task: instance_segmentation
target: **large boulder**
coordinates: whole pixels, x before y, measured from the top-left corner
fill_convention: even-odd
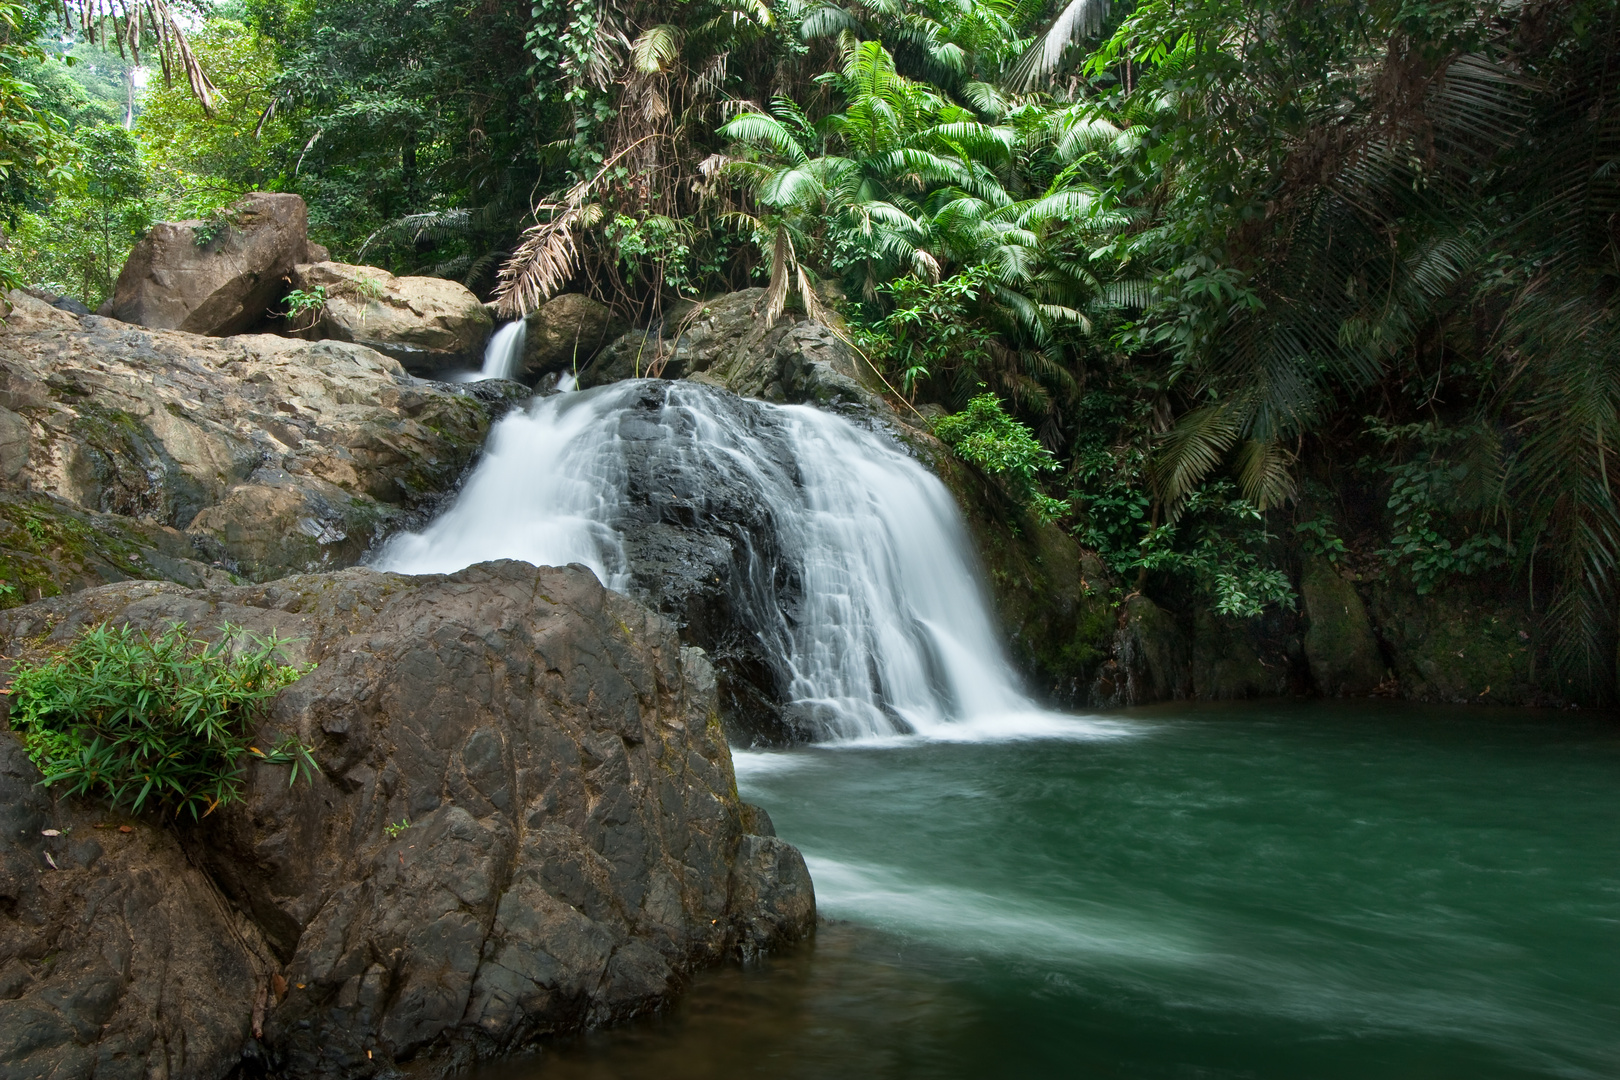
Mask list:
[[[1538,621],[1524,597],[1515,596],[1496,582],[1452,581],[1422,596],[1405,581],[1386,579],[1371,585],[1371,614],[1402,696],[1413,700],[1458,703],[1525,705],[1556,704],[1569,687],[1559,685],[1555,666],[1538,656]]]
[[[1307,558],[1303,569],[1300,591],[1309,623],[1302,646],[1318,691],[1327,696],[1361,696],[1372,692],[1385,681],[1386,667],[1365,606],[1353,583],[1341,576],[1332,564],[1321,558]]]
[[[474,293],[456,281],[432,277],[397,277],[380,268],[325,261],[293,267],[290,278],[293,288],[306,293],[320,292],[325,298],[324,308],[300,321],[295,319],[290,327],[304,336],[359,343],[397,359],[412,371],[427,374],[449,367],[478,367],[494,321]]]
[[[650,329],[631,332],[604,349],[580,375],[580,385],[586,388],[640,375],[693,379],[744,396],[777,402],[810,403],[826,407],[852,405],[887,412],[875,374],[834,328],[813,319],[785,315],[770,323],[763,316],[765,289],[751,288],[682,307]]]
[[[255,1023],[261,1024],[274,960],[261,935],[239,914],[221,902],[217,887],[195,867],[177,837],[154,820],[125,821],[88,803],[51,797],[15,735],[0,733],[0,994],[0,1076],[11,1078],[169,1077],[173,1080],[215,1080],[242,1058]]]
[[[1290,611],[1274,610],[1257,618],[1241,619],[1224,616],[1202,607],[1194,612],[1191,663],[1192,697],[1206,702],[1282,696],[1296,686],[1295,664],[1290,649],[1294,620]]]
[[[134,248],[120,274],[106,313],[123,321],[153,328],[220,336],[244,332],[264,321],[286,288],[286,279],[297,263],[309,261],[316,254],[307,237],[307,207],[297,195],[254,192],[232,205],[216,222],[190,221],[156,224]]]
[[[29,657],[104,619],[154,629],[178,619],[206,632],[227,623],[287,638],[289,658],[317,666],[277,698],[258,738],[275,742],[291,734],[314,747],[322,773],[291,788],[283,767],[249,766],[244,801],[180,830],[43,791],[12,735],[0,735],[0,1075],[65,1079],[162,1076],[203,1080],[246,1074],[308,1079],[386,1075],[409,1060],[413,1076],[429,1076],[545,1036],[658,1008],[696,966],[769,948],[812,931],[815,900],[802,858],[769,832],[768,817],[740,803],[716,708],[714,673],[701,651],[682,647],[670,623],[600,585],[588,571],[504,562],[477,565],[454,575],[409,578],[360,569],[201,592],[153,582],[112,585],[0,614],[0,652]]]
[[[1131,595],[1121,604],[1112,657],[1100,667],[1091,694],[1094,704],[1105,708],[1187,698],[1192,691],[1191,646],[1173,615],[1143,595]]]
[[[80,318],[13,290],[0,351],[0,488],[52,497],[10,515],[61,518],[43,531],[60,537],[90,531],[98,537],[32,565],[25,594],[8,598],[10,603],[80,586],[95,573],[170,577],[151,553],[178,559],[172,530],[185,532],[195,558],[256,580],[353,564],[377,534],[400,515],[428,508],[476,455],[498,403],[492,406],[461,389],[411,378],[394,359],[356,344],[256,335],[222,339],[138,328],[95,316]],[[128,542],[94,524],[85,511],[126,521]],[[200,581],[189,565],[180,580]]]
[[[582,369],[607,344],[622,332],[622,326],[607,306],[582,294],[570,293],[556,296],[526,317],[524,367],[529,374],[543,374],[577,367]]]

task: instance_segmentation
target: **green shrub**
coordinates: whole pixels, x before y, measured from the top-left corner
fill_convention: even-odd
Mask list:
[[[73,795],[98,795],[137,812],[151,804],[199,818],[239,798],[243,757],[292,766],[289,784],[317,769],[311,749],[291,738],[267,752],[249,744],[251,732],[267,700],[309,670],[279,663],[282,639],[259,637],[227,624],[217,644],[195,637],[183,623],[156,634],[105,624],[86,629],[52,660],[16,667],[11,688],[10,721],[48,785],[63,784]]]
[[[1029,428],[1005,412],[995,394],[985,393],[972,398],[962,411],[939,418],[933,425],[935,434],[965,460],[974,463],[992,474],[1004,474],[1017,485],[1032,485],[1039,473],[1057,468],[1050,452],[1040,445]]]
[[[1005,412],[995,394],[985,393],[972,398],[961,412],[941,417],[933,423],[933,432],[964,460],[977,465],[989,473],[1004,476],[1013,492],[1027,503],[1044,523],[1052,523],[1069,512],[1069,502],[1045,495],[1035,484],[1039,473],[1058,468],[1050,452],[1040,445],[1029,428]]]
[[[298,290],[291,290],[284,299],[286,306],[286,317],[295,324],[306,315],[310,315],[310,322],[304,327],[294,327],[298,329],[306,329],[317,321],[328,300],[326,289],[321,286],[317,286],[308,291]]]

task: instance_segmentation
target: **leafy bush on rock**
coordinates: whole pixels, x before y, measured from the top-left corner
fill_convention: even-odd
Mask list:
[[[70,794],[102,796],[114,806],[139,811],[151,804],[198,819],[239,798],[244,758],[292,765],[290,783],[318,769],[310,748],[291,738],[265,752],[249,742],[266,701],[309,670],[280,662],[281,638],[262,638],[227,624],[215,643],[196,636],[178,621],[157,634],[105,624],[87,628],[51,660],[17,666],[11,688],[10,721],[48,785],[63,784]]]

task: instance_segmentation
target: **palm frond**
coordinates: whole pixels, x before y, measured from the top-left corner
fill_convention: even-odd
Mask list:
[[[1200,407],[1184,414],[1165,435],[1151,466],[1150,478],[1161,504],[1174,511],[1193,490],[1219,466],[1224,456],[1238,440],[1245,424],[1239,409],[1228,403]]]
[[[1238,449],[1234,462],[1243,496],[1262,511],[1284,504],[1295,497],[1296,488],[1292,473],[1295,456],[1277,443],[1248,439]]]
[[[1018,90],[1030,90],[1047,81],[1057,72],[1068,46],[1101,31],[1110,6],[1109,0],[1071,0],[1050,26],[1025,52],[1008,76],[1008,84]]]
[[[668,24],[661,24],[649,28],[637,36],[631,47],[631,58],[635,69],[645,74],[656,74],[668,70],[678,57],[683,35],[678,27]]]

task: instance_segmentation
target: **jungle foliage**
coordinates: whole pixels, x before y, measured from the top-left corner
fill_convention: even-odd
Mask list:
[[[240,797],[243,767],[249,759],[291,766],[289,784],[317,769],[311,749],[290,738],[266,752],[250,743],[265,701],[305,673],[302,668],[279,663],[280,640],[259,638],[228,625],[217,642],[204,641],[178,622],[158,634],[104,624],[87,628],[56,656],[41,663],[21,663],[13,670],[9,718],[48,785],[62,785],[68,794],[95,796],[135,812],[155,807],[200,818]]]
[[[116,248],[154,214],[201,213],[254,186],[299,192],[309,201],[315,236],[342,258],[459,278],[515,315],[561,290],[586,290],[640,320],[680,297],[764,284],[768,310],[839,308],[854,342],[911,401],[986,419],[985,396],[1056,464],[1017,481],[1032,501],[1148,592],[1193,589],[1235,616],[1290,602],[1288,563],[1303,549],[1432,591],[1472,581],[1519,592],[1536,611],[1567,697],[1603,700],[1615,687],[1620,539],[1612,448],[1620,442],[1620,110],[1620,4],[1613,0],[1069,0],[538,0],[530,6],[463,0],[239,0],[187,9],[73,0],[66,6],[0,2],[0,164],[13,276],[21,248],[41,280],[94,301]],[[95,56],[135,58],[137,47],[168,65],[133,117],[134,154],[91,132],[118,123],[118,104],[85,73]]]

